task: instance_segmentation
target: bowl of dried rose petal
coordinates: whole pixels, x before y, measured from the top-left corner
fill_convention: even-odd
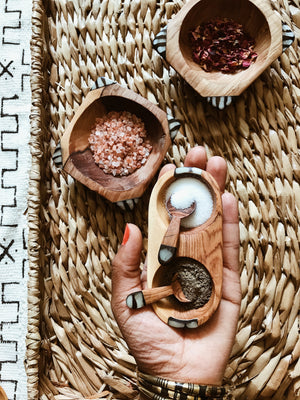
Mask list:
[[[167,25],[166,58],[170,65],[203,97],[216,96],[238,96],[282,53],[282,25],[280,17],[274,12],[267,0],[189,0]]]
[[[74,178],[112,202],[120,202],[141,197],[160,166],[171,143],[169,123],[167,114],[151,102],[131,90],[111,81],[104,85],[100,85],[89,92],[83,102],[79,107],[63,136],[60,143],[63,169]]]

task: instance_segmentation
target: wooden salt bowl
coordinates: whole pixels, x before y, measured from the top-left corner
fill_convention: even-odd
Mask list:
[[[211,295],[208,301],[204,306],[187,310],[186,305],[169,297],[152,304],[154,311],[164,322],[173,327],[183,328],[181,327],[195,328],[204,323],[211,317],[218,307],[222,293],[223,260],[222,253],[223,244],[222,233],[222,206],[219,188],[213,177],[207,172],[197,168],[187,168],[183,167],[165,173],[157,182],[153,189],[149,202],[148,243],[147,282],[149,288],[161,286],[165,275],[169,273],[173,266],[182,260],[190,260],[203,265],[210,275],[213,285]],[[213,210],[208,220],[201,225],[192,228],[181,229],[177,249],[176,259],[170,262],[170,265],[161,266],[158,260],[158,253],[165,233],[170,221],[166,208],[166,191],[169,185],[177,179],[183,179],[189,177],[198,179],[207,185],[212,195],[213,201]]]
[[[166,59],[173,68],[203,97],[235,96],[240,95],[282,52],[282,25],[280,17],[273,11],[268,0],[189,0],[167,26]],[[232,74],[226,74],[218,71],[214,72],[205,72],[192,58],[191,44],[188,37],[188,33],[202,23],[216,17],[229,18],[243,25],[244,29],[255,41],[255,50],[258,56],[255,62],[246,69],[238,71]]]
[[[138,198],[142,195],[160,166],[171,142],[169,131],[169,125],[166,113],[146,99],[130,90],[114,83],[90,91],[76,112],[61,140],[61,145],[63,169],[74,178],[92,190],[97,192],[108,200],[115,202]],[[96,119],[112,111],[129,111],[142,119],[152,146],[152,150],[146,162],[143,166],[127,176],[115,176],[105,173],[95,163],[89,146],[88,139]]]

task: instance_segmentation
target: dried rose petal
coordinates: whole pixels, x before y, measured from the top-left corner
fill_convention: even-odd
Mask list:
[[[242,25],[228,18],[215,18],[201,25],[197,26],[194,30],[190,32],[190,39],[192,46],[192,52],[194,61],[200,65],[204,70],[209,72],[214,70],[218,70],[227,73],[233,73],[240,69],[246,69],[256,60],[257,54],[254,50],[255,43],[253,39],[243,31]]]

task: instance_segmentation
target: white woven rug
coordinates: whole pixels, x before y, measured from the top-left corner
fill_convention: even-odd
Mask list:
[[[28,267],[26,242],[27,230],[26,211],[28,172],[30,165],[30,152],[28,143],[30,132],[29,114],[30,110],[30,48],[31,26],[31,0],[0,0],[0,138],[1,142],[0,153],[0,299],[0,384],[6,392],[9,400],[27,399],[26,376],[24,367],[25,347],[25,338],[27,330],[27,279]]]

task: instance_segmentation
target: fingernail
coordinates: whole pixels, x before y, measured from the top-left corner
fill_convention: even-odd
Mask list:
[[[128,223],[127,222],[125,229],[123,239],[121,244],[124,245],[126,244],[129,238],[129,236],[130,232]]]

